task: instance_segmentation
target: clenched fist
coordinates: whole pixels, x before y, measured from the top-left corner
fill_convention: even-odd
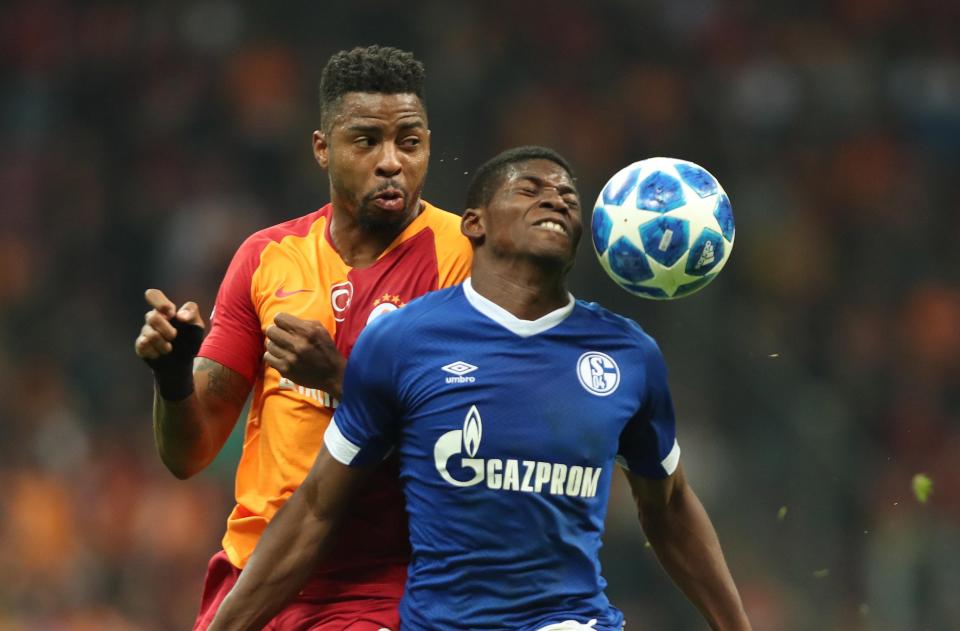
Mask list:
[[[183,400],[193,392],[192,362],[200,347],[204,333],[204,324],[195,302],[185,302],[178,311],[174,304],[159,289],[149,289],[144,293],[148,305],[152,307],[145,315],[145,322],[135,342],[135,351],[153,370],[158,391],[161,397],[170,401]]]
[[[321,389],[334,396],[340,398],[341,394],[342,380],[346,361],[336,348],[330,335],[320,322],[309,320],[303,320],[286,313],[280,313],[275,317],[274,324],[267,328],[266,333],[267,339],[264,360],[268,365],[274,368],[283,376],[302,386]]]
[[[204,323],[199,314],[199,308],[195,302],[186,302],[178,309],[159,289],[148,289],[145,293],[145,299],[151,308],[145,315],[145,322],[135,342],[135,351],[138,356],[146,360],[155,360],[174,352],[174,341],[178,335],[178,328],[182,329],[184,325],[194,325],[200,328],[202,338]],[[195,355],[197,349],[193,349],[190,358]],[[181,351],[178,344],[177,351]],[[190,350],[184,347],[184,351]]]

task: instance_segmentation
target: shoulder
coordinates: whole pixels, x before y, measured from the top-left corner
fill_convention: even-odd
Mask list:
[[[460,234],[460,227],[461,217],[455,213],[442,209],[424,201],[424,208],[422,214],[425,224],[436,232],[451,233]]]
[[[237,257],[252,261],[258,259],[265,248],[272,244],[280,243],[287,237],[303,238],[325,226],[329,215],[329,205],[310,213],[260,230],[252,234],[242,243],[237,252]]]
[[[470,247],[469,241],[462,233],[460,228],[461,217],[454,213],[439,208],[424,201],[424,209],[421,215],[424,227],[430,230],[435,236],[436,246],[439,251],[446,250],[458,251],[463,250],[469,251]]]
[[[652,353],[660,354],[659,346],[654,338],[641,327],[638,323],[631,319],[613,312],[597,303],[577,300],[576,307],[581,316],[589,321],[594,330],[602,331],[607,335],[622,336],[625,342],[636,347],[648,356]]]

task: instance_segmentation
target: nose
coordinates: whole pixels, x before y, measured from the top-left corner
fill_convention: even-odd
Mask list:
[[[541,208],[545,208],[554,210],[565,213],[568,213],[570,209],[567,203],[559,192],[558,188],[551,186],[543,186],[541,199],[539,204]]]
[[[388,178],[398,175],[402,169],[402,165],[399,159],[399,153],[397,148],[392,142],[386,142],[381,145],[382,148],[377,160],[376,169],[376,175]]]

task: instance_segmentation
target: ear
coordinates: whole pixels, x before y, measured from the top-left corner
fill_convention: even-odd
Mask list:
[[[325,133],[320,130],[315,130],[312,137],[313,151],[315,159],[322,169],[326,169],[329,163],[328,146]]]
[[[461,230],[462,234],[472,241],[482,241],[485,235],[485,226],[484,217],[482,209],[467,208],[464,212],[461,219]]]

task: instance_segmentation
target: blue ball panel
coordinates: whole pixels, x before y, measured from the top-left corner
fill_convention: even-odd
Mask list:
[[[677,163],[676,168],[686,184],[696,191],[698,195],[702,198],[715,194],[718,190],[718,183],[708,172],[700,167],[689,164]]]
[[[602,191],[602,198],[605,205],[622,205],[628,196],[634,189],[640,174],[641,168],[631,168],[626,177],[618,187],[613,187],[611,181],[606,185]]]
[[[722,231],[724,237],[729,241],[733,241],[735,230],[734,220],[731,205],[729,199],[726,195],[721,195],[714,210],[714,215]]]
[[[681,206],[685,204],[685,198],[680,181],[662,171],[657,171],[646,178],[641,183],[636,205],[639,209],[664,213]]]
[[[602,206],[598,206],[593,210],[592,223],[592,236],[595,249],[597,253],[601,255],[606,251],[612,227],[612,221],[608,214]]]
[[[674,295],[675,298],[681,297],[693,293],[711,282],[715,278],[716,274],[711,274],[692,282],[681,285],[678,287]]]
[[[713,270],[724,258],[725,242],[720,234],[710,229],[704,229],[698,237],[691,248],[685,267],[685,272],[692,276],[703,276]]]
[[[640,237],[647,255],[666,267],[670,267],[680,259],[686,251],[689,240],[689,226],[687,220],[666,216],[655,219],[644,224],[639,229]]]
[[[634,283],[646,280],[654,276],[643,252],[625,238],[621,237],[609,248],[608,259],[611,270],[620,277]]]
[[[633,284],[626,284],[622,286],[628,291],[638,295],[659,299],[663,299],[670,298],[666,292],[659,288]]]

